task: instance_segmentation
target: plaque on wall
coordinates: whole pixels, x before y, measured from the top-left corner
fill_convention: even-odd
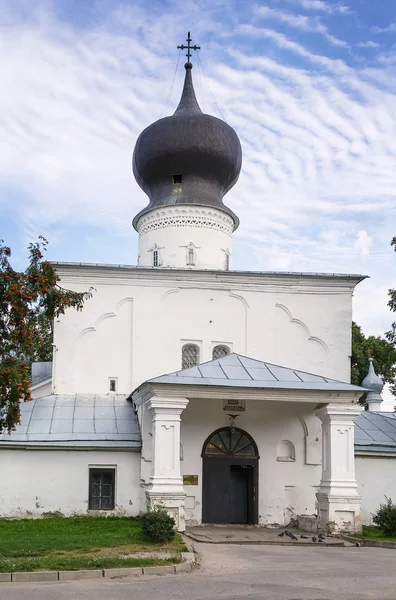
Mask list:
[[[198,475],[183,475],[183,485],[198,485]]]

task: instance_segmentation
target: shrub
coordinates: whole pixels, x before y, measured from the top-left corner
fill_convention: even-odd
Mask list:
[[[145,538],[153,542],[160,543],[170,542],[173,538],[175,533],[174,529],[175,521],[163,508],[156,508],[141,515],[142,532]]]
[[[393,503],[391,499],[385,496],[386,503],[380,505],[380,507],[377,511],[373,516],[373,522],[382,529],[384,535],[389,536],[396,536],[396,504]]]

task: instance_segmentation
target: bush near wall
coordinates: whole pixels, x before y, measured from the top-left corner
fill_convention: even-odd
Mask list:
[[[175,534],[174,528],[175,526],[175,520],[162,508],[156,508],[140,515],[141,520],[142,532],[145,538],[153,542],[159,543],[163,543],[171,541]]]
[[[396,536],[396,504],[393,503],[391,498],[385,497],[386,502],[380,505],[380,507],[377,511],[373,516],[373,520],[374,524],[381,528],[385,536]]]

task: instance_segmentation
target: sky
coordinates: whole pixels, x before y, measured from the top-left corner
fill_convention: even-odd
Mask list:
[[[354,300],[354,317],[366,334],[383,335],[393,321],[387,306],[387,288],[395,287],[396,256],[389,244],[396,231],[396,0],[182,0],[0,0],[0,235],[13,250],[14,267],[25,267],[27,245],[41,234],[49,240],[48,258],[52,260],[136,265],[138,237],[130,222],[148,202],[132,176],[131,159],[137,136],[148,124],[175,111],[182,89],[185,57],[176,47],[184,42],[188,30],[201,49],[194,58],[193,76],[198,100],[204,111],[224,119],[238,132],[244,153],[240,180],[224,200],[240,218],[241,225],[234,235],[233,268],[240,270],[360,273],[371,276],[357,287]]]

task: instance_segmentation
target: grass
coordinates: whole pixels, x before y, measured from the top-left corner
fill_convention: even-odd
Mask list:
[[[180,536],[176,534],[171,542],[163,545],[150,542],[143,538],[139,520],[134,518],[104,518],[76,517],[70,518],[15,520],[0,520],[0,572],[46,570],[70,570],[107,568],[123,566],[135,567],[174,563],[179,560],[180,552],[185,550],[185,546]],[[173,559],[164,559],[140,556],[146,552],[163,552],[172,553]],[[129,556],[135,553],[140,553],[136,558]]]
[[[356,534],[354,537],[367,540],[371,540],[387,542],[396,542],[396,536],[385,536],[380,527],[372,526],[363,526],[361,534]]]

